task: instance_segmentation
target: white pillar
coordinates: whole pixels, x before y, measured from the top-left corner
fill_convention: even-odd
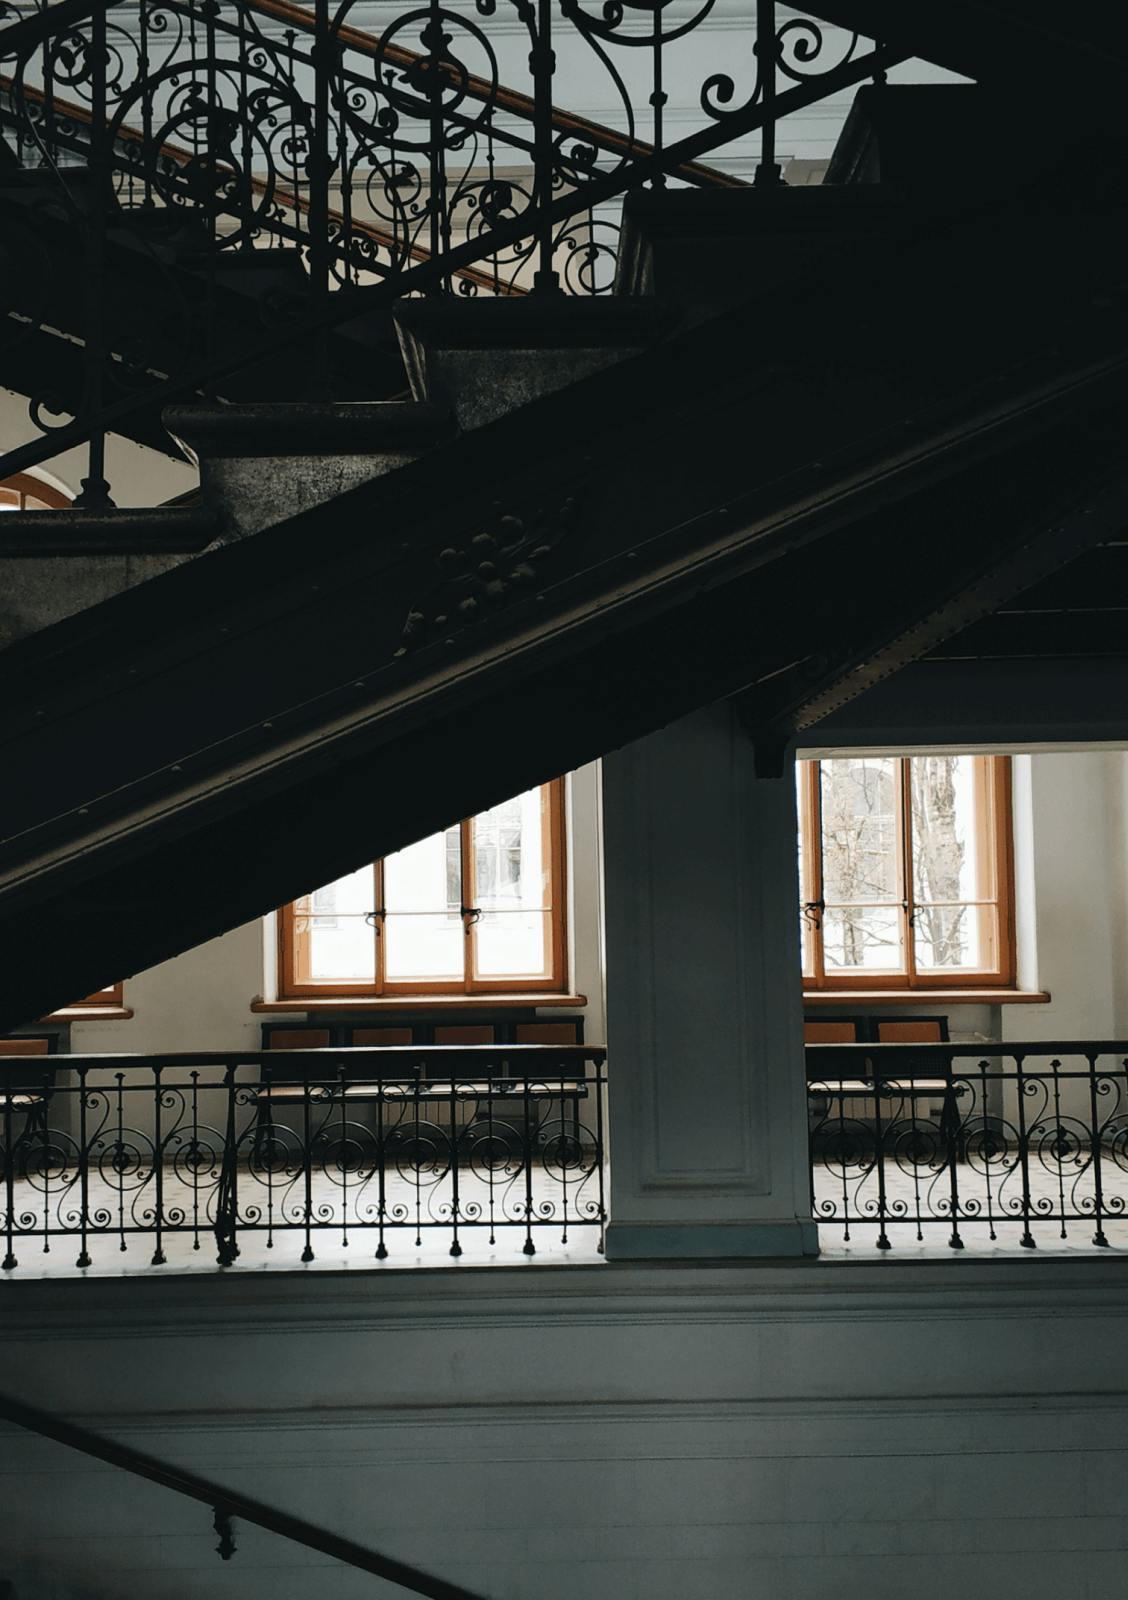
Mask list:
[[[611,1200],[606,1252],[610,1258],[795,1256],[817,1254],[817,1233],[810,1214],[800,976],[795,791],[791,761],[782,779],[756,779],[752,743],[732,707],[724,702],[603,759],[603,798]]]

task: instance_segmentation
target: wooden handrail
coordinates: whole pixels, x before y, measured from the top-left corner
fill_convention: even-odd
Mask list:
[[[225,1559],[235,1551],[229,1524],[232,1517],[255,1525],[430,1600],[485,1600],[482,1596],[399,1561],[364,1548],[353,1541],[187,1471],[175,1467],[18,1400],[0,1395],[1,1419],[211,1508],[222,1543],[218,1548]]]
[[[571,1063],[589,1061],[599,1067],[606,1061],[606,1046],[583,1044],[551,1044],[532,1042],[517,1043],[333,1046],[282,1050],[205,1050],[155,1053],[129,1052],[67,1054],[65,1060],[68,1071],[87,1067],[99,1069],[148,1067],[161,1069],[212,1066],[232,1066],[275,1065],[283,1055],[288,1065],[326,1067],[338,1059],[388,1061],[390,1071],[384,1076],[396,1076],[395,1063],[428,1058],[456,1065],[463,1062],[482,1065],[491,1057],[514,1064],[528,1063],[527,1075],[538,1076],[535,1063],[547,1061]],[[26,1071],[28,1058],[12,1058],[12,1064]],[[0,1074],[9,1064],[0,1058]]]
[[[1105,1055],[1119,1055],[1128,1060],[1128,1040],[1054,1040],[976,1041],[970,1042],[948,1041],[814,1042],[804,1045],[807,1052],[817,1054],[876,1054],[892,1056],[897,1053],[928,1054],[966,1058],[1017,1057],[1039,1057]]]

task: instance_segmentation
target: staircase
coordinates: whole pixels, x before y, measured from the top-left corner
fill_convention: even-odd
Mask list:
[[[132,548],[168,569],[39,628],[33,610],[0,658],[0,736],[6,769],[22,775],[0,800],[0,920],[8,946],[0,1028],[186,949],[330,879],[724,696],[738,695],[766,776],[796,728],[919,657],[1119,531],[1127,501],[1120,445],[1128,415],[1128,313],[1119,194],[1060,172],[1061,150],[1007,187],[935,174],[927,185],[868,180],[913,167],[898,139],[935,151],[937,118],[962,125],[990,112],[963,86],[929,93],[927,114],[881,82],[860,94],[835,158],[842,183],[794,191],[774,183],[767,141],[760,184],[634,189],[624,211],[614,295],[593,298],[549,292],[564,237],[551,217],[579,201],[553,189],[551,162],[525,222],[499,217],[491,247],[438,230],[438,250],[388,282],[354,283],[308,305],[295,324],[308,357],[289,392],[276,389],[257,334],[221,356],[235,388],[160,379],[111,417],[149,428],[160,404],[169,444],[200,462],[201,503],[145,515],[104,510],[5,520],[6,554],[40,565],[44,585],[73,589],[71,562],[114,562]],[[390,291],[500,261],[520,226],[535,240],[503,295],[403,300]],[[686,168],[687,140],[630,152],[640,171]],[[543,96],[532,105],[532,144],[552,131]],[[765,94],[737,122],[766,129]],[[10,452],[6,472],[45,447]],[[833,69],[838,89],[859,66]]]

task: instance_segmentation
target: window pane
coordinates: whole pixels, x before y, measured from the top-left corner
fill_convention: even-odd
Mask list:
[[[896,762],[891,759],[838,759],[821,761],[823,888],[825,903],[855,906],[868,902],[900,901],[896,816],[898,789]]]
[[[993,873],[986,846],[987,829],[977,825],[977,797],[983,795],[985,774],[980,758],[951,755],[914,757],[910,763],[914,889],[916,902],[958,903],[991,898]]]
[[[460,827],[454,826],[384,859],[384,893],[387,916],[384,923],[385,975],[389,982],[461,980],[464,970],[460,838]]]
[[[919,970],[959,970],[992,972],[998,968],[997,939],[998,911],[992,906],[921,906],[915,910],[913,931],[915,960]]]
[[[810,763],[797,761],[795,767],[797,818],[798,875],[800,904],[801,967],[803,974],[809,977],[813,971],[811,928],[808,913],[805,908],[811,897],[805,828],[806,813],[805,800],[805,784]]]
[[[374,884],[372,867],[366,866],[315,891],[295,904],[295,931],[301,948],[302,934],[308,935],[308,972],[298,974],[299,981],[318,982],[340,981],[371,982],[375,976],[375,947],[373,930],[364,919],[374,908]]]
[[[900,936],[900,915],[898,907],[853,906],[826,909],[823,918],[824,953],[826,969],[849,970],[899,971],[903,966]]]
[[[421,982],[461,980],[464,972],[464,943],[466,937],[461,916],[457,913],[389,915],[385,922],[385,977],[390,982],[417,981]]]
[[[538,788],[479,815],[473,822],[475,903],[481,914],[474,928],[475,974],[482,977],[537,977],[546,975],[551,967],[550,867],[543,791]]]

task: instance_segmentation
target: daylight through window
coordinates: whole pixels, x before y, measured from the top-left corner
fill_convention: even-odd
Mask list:
[[[847,757],[798,763],[802,948],[805,986],[812,989],[1002,985],[1014,982],[1009,760],[958,754],[912,757]]]
[[[562,780],[558,780],[517,797],[331,883],[283,909],[281,920],[281,982],[283,995],[370,995],[517,990],[558,991],[564,987],[564,860]]]

